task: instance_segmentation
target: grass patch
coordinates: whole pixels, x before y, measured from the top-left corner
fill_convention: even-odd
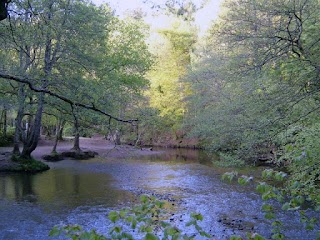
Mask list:
[[[40,161],[36,160],[32,158],[28,159],[23,159],[19,157],[15,156],[12,156],[12,160],[19,164],[16,164],[10,168],[11,171],[18,172],[24,172],[33,173],[45,171],[50,169],[50,167],[46,164]]]

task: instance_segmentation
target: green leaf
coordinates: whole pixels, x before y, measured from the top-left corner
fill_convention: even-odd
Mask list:
[[[273,222],[272,221],[272,226],[276,227],[277,226],[278,227],[283,225],[281,221],[277,220]]]
[[[213,237],[209,234],[203,231],[201,231],[199,232],[201,236],[209,238],[211,238]]]
[[[272,188],[272,187],[264,182],[262,182],[258,184],[256,188],[256,190],[261,194],[265,194],[263,193],[270,192]]]
[[[281,240],[285,239],[285,236],[283,234],[279,233],[276,233],[272,235],[272,239]]]
[[[133,221],[134,217],[132,216],[128,216],[125,220],[129,223],[131,223]]]
[[[144,240],[159,240],[159,238],[157,236],[153,234],[148,232],[144,238]]]
[[[191,220],[185,224],[187,225],[185,226],[190,227],[188,226],[195,225],[196,224],[196,220]]]
[[[122,227],[118,226],[114,226],[110,231],[110,233],[115,233],[113,232],[120,233],[122,231]]]
[[[310,231],[314,230],[314,224],[312,223],[308,223],[305,228],[306,230],[310,230]]]
[[[273,206],[268,204],[263,204],[262,207],[262,211],[268,212],[273,210]]]
[[[262,178],[267,179],[267,178],[271,178],[273,176],[274,170],[272,169],[265,169],[262,173]]]
[[[275,218],[275,214],[271,212],[267,212],[264,217],[269,220],[270,220]]]
[[[133,236],[131,234],[123,232],[121,235],[123,239],[134,240]]]
[[[198,220],[201,221],[203,220],[203,216],[199,213],[192,213],[191,216],[193,218],[198,221]]]
[[[54,237],[59,236],[61,233],[61,229],[57,226],[55,226],[50,230],[49,235],[49,236]]]
[[[138,220],[134,219],[133,218],[131,226],[133,230],[134,229],[135,229],[137,225],[137,221]]]
[[[239,177],[238,179],[238,183],[241,185],[245,185],[249,182],[249,178],[247,177],[241,176],[243,177]]]
[[[290,206],[290,203],[286,202],[286,203],[282,205],[282,210],[286,211],[289,210]]]
[[[238,172],[234,171],[232,172],[227,172],[222,175],[222,180],[228,180],[230,183],[234,178],[235,177],[238,175]]]
[[[239,236],[233,236],[235,235],[231,236],[229,240],[241,240],[243,239]]]
[[[140,202],[143,203],[147,203],[149,201],[148,196],[144,195],[141,195],[140,198]]]
[[[165,233],[169,236],[173,236],[177,233],[181,233],[180,232],[177,228],[173,227],[169,227],[165,229]]]
[[[276,172],[276,174],[274,176],[275,180],[279,181],[283,181],[284,179],[287,175],[286,173],[282,172]]]
[[[155,205],[161,209],[163,208],[165,203],[162,201],[157,201],[156,200]]]
[[[114,224],[118,219],[119,221],[119,214],[115,211],[111,211],[113,212],[109,212],[108,217]]]
[[[123,218],[126,216],[127,212],[127,210],[123,209],[124,210],[120,210],[119,215],[122,219]]]
[[[171,223],[169,223],[162,221],[161,220],[160,225],[164,228],[165,228],[171,225],[169,224]]]

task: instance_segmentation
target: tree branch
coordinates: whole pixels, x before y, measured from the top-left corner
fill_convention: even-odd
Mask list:
[[[97,108],[93,105],[88,105],[78,102],[76,102],[66,97],[43,88],[39,88],[34,86],[33,85],[29,79],[6,74],[0,72],[0,78],[6,79],[7,80],[14,81],[26,84],[32,91],[44,93],[61,100],[74,106],[82,107],[83,108],[97,112],[110,118],[116,121],[126,123],[131,123],[139,121],[138,119],[129,119],[127,120],[118,118],[102,110]]]

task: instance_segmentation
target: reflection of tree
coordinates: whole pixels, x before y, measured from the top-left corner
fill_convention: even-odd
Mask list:
[[[17,174],[13,175],[5,176],[1,177],[1,181],[0,196],[3,198],[13,198],[18,201],[25,200],[27,196],[28,197],[32,196],[32,200],[33,202],[36,198],[35,199],[36,194],[34,190],[34,186],[33,179],[34,176],[25,174]]]
[[[40,203],[49,206],[50,210],[56,208],[60,209],[67,207],[77,207],[83,205],[102,204],[106,204],[110,206],[115,206],[121,201],[126,201],[131,194],[121,190],[115,189],[111,183],[112,178],[109,174],[80,172],[67,168],[63,168],[61,169],[53,169],[42,174],[33,175],[21,174],[0,175],[0,198],[19,202],[24,201]],[[74,164],[80,164],[78,162]]]
[[[5,195],[6,191],[6,179],[2,177],[1,178],[1,189],[0,194],[1,198],[5,197],[6,193]]]
[[[75,194],[79,194],[80,192],[80,176],[78,175],[73,175],[73,189]]]
[[[33,189],[33,176],[31,175],[22,175],[20,179],[21,179],[22,183],[21,182],[22,188],[22,196],[29,195],[34,195],[35,193]]]
[[[35,194],[34,190],[33,189],[33,176],[28,174],[23,174],[21,175],[16,175],[15,183],[20,189],[20,194],[15,197],[18,200],[25,200],[27,196],[31,196],[30,195],[34,196]]]

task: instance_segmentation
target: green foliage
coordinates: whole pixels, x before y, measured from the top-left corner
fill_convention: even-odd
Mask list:
[[[282,233],[283,223],[277,219],[277,215],[278,211],[274,206],[274,201],[269,200],[275,200],[283,205],[282,206],[281,210],[286,211],[299,211],[301,223],[304,224],[306,230],[313,231],[319,219],[312,217],[307,216],[306,211],[301,209],[310,208],[316,210],[318,209],[313,206],[319,206],[319,201],[315,198],[310,197],[314,195],[309,195],[307,199],[309,204],[306,204],[306,199],[302,192],[292,191],[292,189],[297,188],[299,185],[292,186],[288,180],[288,176],[285,172],[278,171],[271,169],[265,169],[262,173],[262,178],[276,185],[272,185],[265,182],[260,182],[256,184],[256,190],[260,193],[261,197],[264,202],[260,210],[265,213],[264,214],[265,219],[270,220],[272,228],[272,239],[285,239],[285,235]],[[228,172],[223,175],[222,179],[231,181],[237,177],[238,173],[236,172]],[[250,177],[242,176],[238,178],[238,183],[242,185],[247,184],[249,181]],[[248,233],[248,239],[257,239],[253,237],[257,237],[259,239],[264,239],[261,235],[251,236]],[[282,182],[287,182],[286,188],[279,186],[279,183],[284,183]],[[235,236],[234,239],[242,239]]]
[[[238,176],[238,172],[236,171],[232,171],[234,172],[227,172],[222,175],[222,180],[228,180],[230,182],[236,177]]]
[[[161,128],[166,131],[162,131],[162,135],[174,132],[181,128],[186,111],[186,102],[185,100],[190,94],[189,84],[181,81],[181,80],[186,74],[191,63],[191,55],[193,47],[195,43],[196,37],[194,29],[189,23],[177,20],[169,28],[158,31],[157,35],[154,39],[151,51],[156,56],[156,60],[154,66],[148,73],[148,77],[150,80],[150,89],[145,93],[149,100],[149,106],[157,110],[157,114],[161,120]]]
[[[244,166],[245,162],[238,157],[238,156],[234,154],[228,153],[219,152],[219,161],[215,161],[212,163],[219,165],[217,166],[226,167],[240,167]]]
[[[320,158],[319,160],[320,152],[320,124],[316,123],[311,126],[303,128],[291,139],[291,143],[288,143],[285,147],[284,154],[283,158],[289,163],[288,168],[290,172],[290,176],[288,186],[294,194],[302,194],[310,196],[311,198],[315,198],[316,195],[320,194],[319,184],[318,183],[320,179]]]
[[[10,168],[9,171],[17,172],[21,172],[34,173],[49,170],[50,168],[48,165],[40,161],[36,160],[32,158],[28,159],[24,159],[13,155],[12,157],[12,161],[19,163]]]
[[[129,226],[133,231],[137,230],[141,235],[141,239],[150,240],[156,240],[161,238],[162,239],[194,239],[194,237],[186,235],[178,228],[167,221],[166,222],[167,216],[165,209],[165,202],[160,201],[153,197],[142,195],[140,198],[140,204],[136,205],[131,208],[125,208],[118,211],[111,211],[108,215],[109,220],[114,224],[109,231],[109,236],[103,236],[98,234],[95,230],[85,231],[78,225],[56,226],[50,231],[49,235],[53,237],[58,236],[64,236],[71,239],[134,239],[133,235],[125,230],[125,226]],[[192,226],[196,229],[200,236],[207,238],[211,238],[211,236],[202,229],[198,222],[203,220],[203,215],[196,213],[192,213],[190,216],[191,220],[185,224],[188,227]]]
[[[60,227],[56,226],[50,231],[49,236],[53,237],[57,237],[63,235],[68,238],[73,239],[79,239],[85,240],[83,239],[92,240],[106,240],[107,238],[102,235],[98,234],[95,230],[92,230],[88,232],[83,230],[81,226],[77,225],[66,225],[68,226]]]
[[[214,151],[230,152],[249,163],[256,163],[260,160],[271,162],[280,165],[285,163],[281,157],[285,145],[292,141],[291,136],[295,138],[293,129],[305,128],[318,122],[319,110],[318,106],[319,94],[319,73],[314,66],[319,66],[319,58],[314,57],[320,54],[318,44],[320,25],[319,17],[315,11],[320,9],[319,1],[311,0],[305,5],[298,1],[286,1],[280,4],[278,0],[264,1],[245,1],[227,0],[223,5],[224,10],[220,18],[214,22],[203,45],[198,47],[196,54],[198,60],[193,65],[192,70],[184,80],[190,85],[191,95],[188,99],[188,115],[185,122],[187,128],[192,130],[190,135],[200,138],[206,143],[205,147]],[[285,139],[280,137],[286,135]]]
[[[14,134],[14,128],[8,128],[7,131],[6,136],[3,135],[3,133],[0,133],[0,147],[3,147],[8,146],[13,144]]]

